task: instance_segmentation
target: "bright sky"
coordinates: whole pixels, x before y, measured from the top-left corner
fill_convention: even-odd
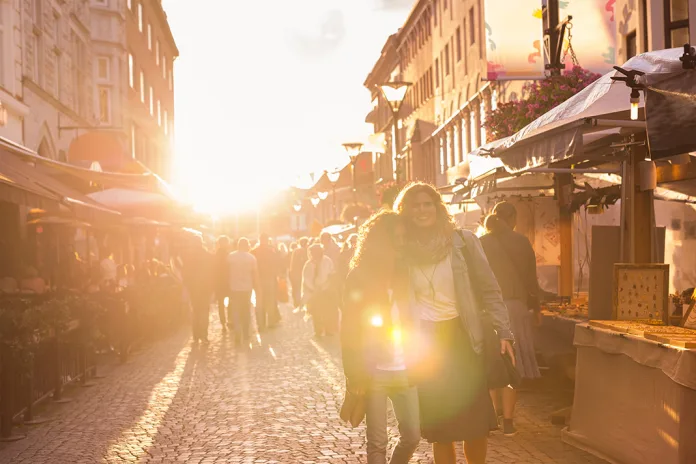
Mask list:
[[[221,0],[163,0],[180,54],[175,64],[176,186],[202,210],[221,214],[251,207],[270,192],[296,183],[298,176],[344,165],[348,160],[340,143],[364,139],[370,132],[363,119],[370,108],[370,94],[362,85],[387,38],[401,26],[412,5],[412,0],[267,0],[263,1]]]

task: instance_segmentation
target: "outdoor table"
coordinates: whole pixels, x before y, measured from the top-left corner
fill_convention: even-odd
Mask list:
[[[534,332],[534,337],[535,349],[541,356],[549,367],[556,369],[565,376],[572,379],[574,376],[574,369],[576,350],[573,343],[576,324],[577,325],[588,321],[584,318],[565,316],[553,311],[541,310],[541,323],[539,327],[535,327]]]
[[[574,343],[577,348],[577,365],[574,401],[570,425],[563,433],[563,440],[612,462],[624,464],[696,464],[696,351],[669,346],[648,340],[640,336],[620,333],[579,323],[576,327]]]

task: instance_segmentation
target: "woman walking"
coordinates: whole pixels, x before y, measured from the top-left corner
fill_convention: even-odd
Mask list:
[[[335,305],[335,296],[331,287],[334,271],[334,266],[330,258],[324,254],[322,245],[317,244],[309,246],[309,259],[304,266],[302,273],[302,303],[306,305],[307,311],[312,317],[315,335],[319,337],[323,337],[330,333],[333,322],[337,317]]]
[[[510,317],[512,331],[516,339],[515,350],[516,367],[522,378],[533,379],[540,377],[533,341],[532,320],[534,313],[539,311],[539,296],[535,253],[528,239],[514,230],[517,222],[517,212],[514,206],[507,202],[500,202],[494,206],[492,213],[485,220],[486,235],[481,238],[481,243],[500,286]],[[511,386],[491,392],[498,413],[503,415],[503,432],[507,437],[517,434],[513,423],[516,398],[516,392]],[[502,412],[499,406],[502,399]]]
[[[432,445],[436,464],[452,464],[456,463],[455,442],[463,441],[468,464],[482,464],[486,462],[487,438],[490,430],[497,428],[497,421],[488,389],[483,350],[485,333],[482,318],[489,317],[499,337],[501,352],[512,356],[513,350],[508,314],[497,283],[478,239],[471,232],[457,230],[438,192],[429,184],[415,183],[403,188],[395,202],[395,209],[405,220],[407,241],[404,255],[409,265],[410,287],[406,301],[410,301],[418,341],[414,343],[416,359],[415,379],[418,390],[422,434]]]
[[[402,309],[396,305],[395,291],[408,278],[398,260],[399,254],[404,241],[405,230],[400,218],[395,212],[383,211],[370,218],[361,228],[360,234],[344,289],[343,319],[341,339],[344,371],[349,391],[358,394],[366,394],[367,452],[367,464],[386,464],[388,442],[387,419],[388,400],[391,402],[398,424],[400,438],[391,456],[390,464],[407,464],[419,444],[420,434],[417,391],[410,385],[406,372],[407,367],[403,344]]]

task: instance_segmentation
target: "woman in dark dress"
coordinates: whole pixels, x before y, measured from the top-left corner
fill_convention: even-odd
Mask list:
[[[409,266],[409,290],[405,300],[411,307],[412,326],[418,336],[414,345],[416,358],[415,380],[418,390],[422,436],[432,444],[436,464],[452,464],[456,463],[455,442],[463,441],[468,464],[484,464],[486,460],[487,440],[490,430],[497,428],[497,422],[488,388],[483,352],[484,338],[482,319],[484,311],[488,314],[500,340],[501,352],[512,355],[512,338],[508,315],[500,290],[478,239],[470,232],[457,229],[439,193],[430,184],[414,183],[404,188],[396,199],[395,208],[406,221],[407,241],[404,254]]]
[[[516,340],[515,349],[516,366],[522,378],[533,379],[540,377],[533,341],[532,324],[533,315],[539,311],[539,288],[537,278],[536,259],[534,251],[527,237],[515,231],[517,220],[517,211],[511,203],[501,202],[494,206],[492,213],[485,219],[486,234],[480,239],[492,269],[500,285],[510,316],[512,331]],[[503,416],[503,434],[511,437],[517,433],[513,423],[516,393],[512,386],[491,392],[498,410]],[[498,404],[502,401],[502,411]]]

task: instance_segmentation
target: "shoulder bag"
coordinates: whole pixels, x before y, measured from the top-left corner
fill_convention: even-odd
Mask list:
[[[476,294],[475,298],[478,303],[481,314],[481,324],[483,332],[483,353],[488,386],[490,390],[504,388],[508,386],[515,387],[521,383],[521,376],[513,363],[513,361],[508,354],[502,354],[500,348],[500,340],[494,326],[490,315],[486,309],[482,305],[480,295]],[[470,273],[468,274],[473,275],[473,269],[470,263],[469,253],[465,238],[461,232],[457,231],[461,238],[463,244],[462,253]],[[470,286],[476,291],[477,285]]]

